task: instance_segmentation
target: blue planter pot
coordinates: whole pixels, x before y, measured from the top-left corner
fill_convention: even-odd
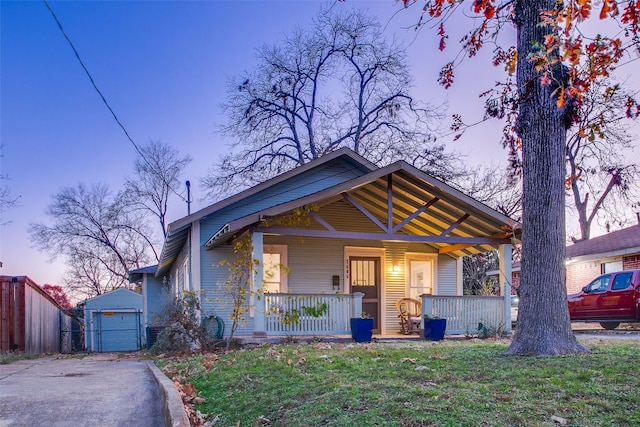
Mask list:
[[[351,332],[353,340],[357,342],[370,342],[372,338],[372,332],[374,324],[374,319],[351,318],[350,321]]]
[[[443,339],[445,334],[446,326],[446,319],[424,319],[424,335],[425,339],[433,341],[439,341]]]

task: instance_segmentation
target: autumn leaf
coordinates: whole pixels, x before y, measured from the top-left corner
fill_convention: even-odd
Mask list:
[[[551,83],[551,79],[549,77],[549,73],[548,71],[544,71],[546,72],[540,77],[540,81],[543,86],[549,85]]]
[[[556,102],[558,108],[563,108],[566,104],[565,92],[564,88],[560,88],[558,98]]]
[[[453,83],[454,76],[453,71],[453,64],[454,63],[450,62],[443,67],[439,73],[438,82],[447,89],[450,88]]]
[[[441,51],[445,50],[446,45],[445,41],[448,37],[445,32],[444,29],[443,23],[441,23],[439,27],[438,34],[440,36],[439,49]]]

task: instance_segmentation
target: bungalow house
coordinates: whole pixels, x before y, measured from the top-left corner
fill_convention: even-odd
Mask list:
[[[459,191],[402,161],[380,168],[348,149],[340,149],[180,219],[169,225],[159,263],[156,267],[136,271],[131,277],[142,282],[145,311],[153,311],[163,289],[177,295],[184,291],[192,291],[201,296],[202,316],[216,315],[228,323],[233,304],[224,291],[230,268],[220,263],[234,260],[234,240],[250,235],[255,271],[250,287],[249,307],[245,321],[236,332],[237,336],[333,335],[349,333],[349,319],[366,312],[375,319],[374,333],[386,335],[398,334],[401,329],[395,302],[404,297],[422,298],[422,313],[448,318],[447,333],[463,333],[476,330],[478,321],[502,323],[510,329],[508,297],[464,297],[462,287],[462,256],[499,249],[502,277],[511,277],[511,249],[514,228],[519,233],[518,224]],[[145,315],[145,327],[151,320]]]

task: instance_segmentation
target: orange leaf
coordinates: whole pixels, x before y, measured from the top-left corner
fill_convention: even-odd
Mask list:
[[[563,88],[559,88],[560,92],[557,101],[557,107],[559,108],[563,108],[566,104],[565,94],[565,90]]]
[[[486,18],[488,19],[492,19],[493,18],[495,13],[495,9],[492,5],[488,5],[486,8],[484,13]]]
[[[602,10],[601,8],[600,15],[600,19],[605,19],[608,12],[609,12],[610,8],[608,2],[605,0],[603,3]]]
[[[556,40],[557,40],[557,36],[551,34],[547,34],[545,35],[544,36],[545,41],[545,45],[548,49],[550,48],[554,45]]]

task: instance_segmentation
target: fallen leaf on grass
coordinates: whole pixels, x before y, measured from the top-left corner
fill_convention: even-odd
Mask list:
[[[402,363],[404,363],[408,362],[412,364],[416,364],[417,362],[418,361],[414,358],[403,358],[399,361]]]
[[[271,425],[271,421],[263,416],[259,416],[261,417],[258,417],[257,422],[261,425]]]
[[[269,348],[266,353],[265,356],[268,357],[272,357],[277,361],[279,361],[281,357],[281,354],[277,351],[272,348]]]
[[[219,360],[219,356],[215,354],[206,357],[203,361],[203,365],[204,365],[206,370],[209,372],[215,362]]]
[[[556,416],[551,416],[551,419],[555,424],[566,425],[568,424],[568,420],[564,418]]]

